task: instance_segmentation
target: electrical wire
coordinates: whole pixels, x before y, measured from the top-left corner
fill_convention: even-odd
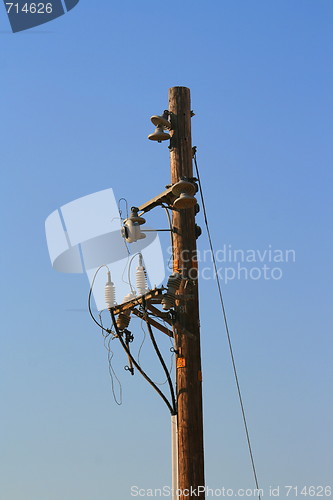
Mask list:
[[[112,392],[114,400],[118,406],[121,406],[123,401],[122,396],[122,386],[120,381],[116,374],[116,373],[112,365],[112,360],[114,356],[114,352],[111,350],[110,345],[111,341],[116,337],[110,335],[111,333],[104,335],[104,331],[102,329],[102,334],[104,338],[104,346],[107,351],[108,355],[108,361],[109,373],[111,380],[111,384]],[[119,387],[119,400],[118,400],[115,392],[114,377],[118,383]],[[103,325],[102,316],[102,312],[99,313],[100,324]]]
[[[146,324],[145,320],[141,318],[141,328],[143,332],[144,336],[138,351],[138,362],[141,366],[140,360],[141,352],[143,346],[145,342],[147,333],[142,324]],[[170,359],[170,367],[168,370],[170,377],[172,372],[174,360],[174,352],[172,352]],[[155,379],[154,383],[159,386],[163,386],[164,385],[168,382],[168,378],[167,378],[162,382],[157,382]],[[170,341],[172,347],[173,347],[173,343],[172,338],[168,337]],[[165,321],[163,321],[165,327],[167,328]],[[154,316],[155,320],[158,318]]]
[[[130,286],[131,291],[132,293],[134,292],[133,288],[131,284],[130,278],[129,276],[129,281],[126,281],[124,278],[125,273],[127,268],[128,268],[130,257],[130,253],[128,250],[127,260],[125,266],[123,270],[121,280],[122,278],[122,282]],[[134,257],[133,255],[132,259]],[[127,244],[126,245],[127,247]]]
[[[122,281],[130,286],[130,289],[132,294],[136,294],[135,290],[132,284],[131,277],[131,269],[132,263],[135,257],[142,255],[142,253],[140,252],[135,253],[130,259],[130,255],[128,255],[126,264],[122,274]],[[128,281],[126,281],[124,280],[124,276],[126,269],[127,267]]]
[[[235,359],[231,339],[228,321],[221,286],[218,273],[213,244],[210,230],[208,220],[204,197],[197,160],[196,147],[193,150],[193,156],[199,188],[200,196],[202,204],[204,219],[210,247],[215,275],[220,301],[225,327],[229,348],[233,369],[242,415],[246,436],[251,462],[255,482],[257,490],[259,491],[259,485],[251,442],[249,432],[245,410],[241,391]],[[259,500],[261,500],[260,492],[258,495]]]
[[[133,293],[135,293],[135,291],[132,285],[131,280],[131,269],[132,263],[135,257],[136,257],[142,255],[141,252],[137,252],[137,253],[133,255],[128,264],[128,283],[130,286],[132,294]]]
[[[146,314],[145,319],[150,337],[155,351],[161,364],[167,378],[168,386],[169,384],[170,393],[175,414],[177,413],[177,406],[174,388],[173,385],[170,374],[166,365],[163,357],[160,351],[153,333],[152,328],[148,320],[148,312],[146,307],[145,300],[143,303],[143,307]]]
[[[126,206],[126,210],[127,218],[129,217],[128,204],[128,203],[127,199],[122,197],[122,198],[119,199],[118,204],[118,208],[119,214],[121,218],[121,220],[123,220],[122,217],[122,211],[120,207],[121,203],[121,201],[124,201]]]
[[[143,332],[144,336],[138,351],[138,363],[141,367],[140,359],[141,353],[141,351],[146,339],[146,332],[144,328],[143,327],[143,321],[144,321],[142,318],[141,323],[141,328]]]
[[[163,358],[159,349],[150,324],[149,325],[148,318],[146,321],[148,330],[153,346],[162,366],[167,378],[167,380],[169,387],[173,406],[175,415],[177,411],[177,407],[175,394],[173,385],[170,374]]]
[[[118,210],[121,222],[123,223],[124,219],[122,216],[122,211],[120,207],[120,203],[121,201],[125,201],[126,207],[126,212],[127,218],[129,218],[128,203],[127,199],[124,198],[120,198],[118,202]],[[123,238],[125,247],[129,257],[130,254],[130,251],[125,238]]]
[[[104,267],[106,267],[108,270],[109,272],[109,269],[107,265],[103,264],[97,269],[94,275],[90,288],[88,298],[88,310],[90,315],[93,320],[99,327],[100,328],[110,334],[111,330],[105,328],[97,321],[92,312],[91,305],[91,297],[93,288],[98,272]]]
[[[168,337],[171,346],[170,349],[171,353],[170,362],[170,367],[168,371],[170,376],[170,378],[173,370],[175,354],[174,347],[174,337]],[[159,316],[154,316],[155,321],[156,321],[161,324],[158,320],[161,319],[164,327],[167,329],[169,329],[170,325],[166,323],[166,321],[161,318],[157,317]],[[167,381],[167,379],[162,383],[160,383],[154,382],[158,385],[165,385]]]
[[[174,364],[173,359],[174,361],[174,352],[172,352],[170,359],[170,368],[168,369],[168,373],[170,377],[173,369]],[[163,386],[168,382],[168,378],[167,378],[162,382],[156,382],[155,380],[156,385]]]
[[[112,309],[110,309],[111,316],[113,325],[117,336],[124,350],[133,364],[139,372],[145,379],[155,390],[160,396],[163,400],[167,406],[171,414],[172,415],[176,415],[175,410],[166,397],[163,393],[143,370],[134,358],[125,343],[122,337],[122,333],[120,332],[116,323],[115,317],[114,313]]]

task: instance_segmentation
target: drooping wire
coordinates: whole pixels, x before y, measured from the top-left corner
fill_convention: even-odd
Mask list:
[[[147,326],[150,337],[155,351],[161,364],[166,376],[170,391],[173,407],[176,414],[176,401],[174,389],[170,374],[158,346],[150,324],[147,317],[146,322]]]
[[[175,353],[174,348],[174,338],[168,336],[169,341],[171,346],[170,349],[171,354],[170,361],[170,367],[168,371],[170,377],[172,376],[172,372],[174,364]],[[156,384],[161,386],[166,384],[168,380],[167,381],[167,377],[163,382],[157,382],[155,381]],[[163,326],[167,329],[169,328],[169,325],[162,319]],[[154,316],[154,320],[160,324],[162,324],[157,320],[161,318],[159,318],[156,316]]]
[[[133,285],[132,287],[129,271],[129,267],[128,266],[130,265],[129,262],[131,263],[133,259],[137,254],[136,254],[131,257],[130,251],[129,253],[128,251],[127,260],[125,266],[122,273],[122,282],[130,286],[131,291],[132,293],[134,292]],[[128,271],[128,281],[125,280],[124,277],[127,269]],[[126,245],[127,247],[127,244]]]
[[[175,393],[171,377],[167,367],[158,346],[155,338],[150,324],[146,315],[146,322],[148,330],[153,346],[167,378],[168,386],[169,384],[170,393],[174,410],[175,414],[177,411],[177,407]]]
[[[132,263],[135,257],[139,256],[142,255],[141,252],[138,252],[132,256],[128,264],[128,282],[130,286],[131,292],[134,293],[135,293],[135,291],[132,285],[131,278],[131,269]]]
[[[168,369],[168,373],[171,378],[171,376],[174,364],[174,352],[172,352],[170,359],[170,368]],[[162,382],[156,382],[155,380],[156,385],[162,386],[166,384],[168,381],[168,377]]]
[[[138,362],[141,367],[140,356],[141,358],[141,353],[144,343],[145,343],[147,334],[145,329],[142,325],[147,323],[142,318],[141,321],[141,329],[143,333],[143,339],[139,348],[138,353]],[[174,360],[174,353],[173,350],[171,355],[170,362],[170,367],[168,370],[170,377],[172,372]],[[167,377],[163,382],[157,382],[155,379],[154,383],[159,386],[161,386],[165,385],[168,381]],[[172,347],[173,345],[172,338],[168,337]],[[163,321],[165,327],[167,327],[165,321]]]
[[[146,339],[146,331],[143,327],[143,323],[144,321],[145,320],[141,319],[141,329],[143,333],[143,338],[138,351],[138,364],[141,366],[140,358],[142,349]]]
[[[106,267],[108,270],[109,272],[109,269],[107,265],[103,264],[97,269],[94,275],[90,288],[88,298],[88,310],[91,317],[96,324],[104,331],[110,334],[111,330],[107,329],[97,321],[92,312],[91,305],[91,297],[93,289],[94,284],[98,273],[103,267]]]
[[[225,327],[229,348],[237,391],[241,409],[248,447],[255,482],[257,490],[259,491],[259,485],[252,448],[244,405],[238,375],[234,354],[226,311],[216,262],[213,244],[210,230],[208,220],[204,197],[197,160],[196,147],[193,150],[193,157],[195,166],[196,174],[198,181],[200,196],[203,210],[204,220],[208,237],[210,249],[212,256],[214,270],[220,301]],[[259,500],[261,499],[260,493],[258,493]]]
[[[120,381],[116,374],[112,364],[112,360],[114,356],[114,352],[111,350],[110,343],[115,337],[110,334],[112,333],[104,334],[104,330],[102,330],[102,334],[104,338],[104,346],[107,351],[108,355],[108,362],[109,372],[111,380],[111,385],[113,397],[117,405],[121,406],[123,401],[122,398],[122,386]],[[119,386],[119,401],[115,392],[114,379],[115,378]],[[99,313],[100,323],[103,327],[102,312]]]
[[[128,203],[127,199],[123,198],[120,198],[118,202],[118,210],[121,222],[125,221],[124,220],[124,218],[122,216],[122,211],[120,207],[120,203],[121,201],[125,201],[126,207],[126,214],[127,218],[129,217],[128,204]],[[128,256],[130,255],[130,251],[125,238],[123,238],[125,247],[127,252]]]
[[[119,330],[116,321],[114,313],[112,309],[110,309],[111,316],[113,325],[116,333],[116,335],[120,342],[124,350],[133,364],[139,372],[145,379],[155,390],[160,396],[163,400],[167,406],[171,414],[171,415],[175,415],[175,409],[170,403],[166,397],[163,393],[150,378],[144,371],[137,362],[132,355],[130,351],[127,347],[122,337],[122,333]]]
[[[126,215],[128,219],[129,214],[128,207],[128,203],[127,199],[123,198],[120,198],[118,202],[118,210],[121,218],[123,221],[122,217],[121,202],[122,201],[126,202],[125,203],[126,209]]]

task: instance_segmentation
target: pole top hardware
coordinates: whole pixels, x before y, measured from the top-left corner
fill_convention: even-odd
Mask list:
[[[157,206],[164,204],[171,205],[175,198],[175,196],[172,192],[172,186],[169,186],[167,189],[147,202],[141,205],[140,204],[139,210],[141,214],[147,212],[151,210]]]
[[[172,126],[171,127],[171,123],[168,118],[170,114],[168,110],[164,110],[163,115],[154,115],[150,118],[151,122],[156,126],[154,127],[162,127],[162,128],[171,130]]]
[[[194,197],[194,195],[198,190],[197,184],[195,182],[197,178],[186,179],[188,178],[181,178],[178,182],[172,185],[168,185],[166,190],[144,204],[140,205],[139,210],[141,215],[151,210],[157,206],[165,204],[169,206],[169,208],[178,209],[188,208],[197,205],[197,201]]]
[[[130,221],[131,219],[132,223],[136,223],[140,225],[142,225],[146,223],[146,220],[142,217],[138,215],[139,209],[138,207],[131,207],[131,213],[129,218],[124,220],[125,224],[129,219]]]
[[[124,220],[123,225],[121,231],[122,236],[125,238],[128,243],[132,243],[137,241],[146,237],[146,235],[141,231],[140,226],[146,222],[146,220],[138,214],[140,208],[132,207],[130,217]]]
[[[148,137],[149,140],[156,141],[160,143],[163,141],[168,140],[170,140],[171,137],[169,133],[165,132],[164,133],[164,128],[160,126],[157,126],[152,134],[149,134]]]
[[[193,207],[197,205],[197,201],[194,195],[196,191],[196,185],[191,182],[185,180],[181,180],[172,186],[172,193],[178,198],[173,202],[173,207],[177,209],[185,209]]]
[[[173,185],[172,186],[172,193],[176,196],[180,196],[181,193],[185,193],[193,196],[196,192],[197,190],[195,185],[191,182],[184,180],[180,180],[180,181]]]
[[[171,130],[172,126],[168,118],[170,114],[168,110],[164,110],[163,115],[154,115],[150,118],[155,127],[156,127],[154,133],[148,135],[148,139],[159,142],[165,141],[170,139],[171,137],[169,133],[164,130]]]

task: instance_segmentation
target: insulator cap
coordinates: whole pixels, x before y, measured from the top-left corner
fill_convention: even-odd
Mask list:
[[[171,124],[169,120],[168,119],[168,111],[165,111],[163,115],[153,115],[150,119],[156,128],[157,127],[159,126],[167,129],[171,129]]]
[[[165,132],[164,131],[163,127],[159,126],[157,126],[154,132],[154,133],[148,135],[148,139],[152,140],[153,141],[161,142],[166,140],[170,140],[171,137],[169,133]]]
[[[141,225],[146,223],[146,220],[142,217],[138,215],[139,209],[140,208],[135,207],[131,207],[131,213],[129,218],[125,220],[126,223],[126,220],[130,220],[134,223],[135,222]]]
[[[126,312],[123,312],[119,314],[116,320],[117,328],[122,331],[128,327],[130,322],[130,311]]]
[[[196,198],[186,193],[181,193],[179,197],[174,201],[173,206],[177,209],[186,209],[194,207],[197,203],[197,202]]]
[[[190,208],[196,205],[197,201],[194,195],[196,193],[197,185],[191,182],[184,180],[180,180],[172,186],[172,193],[177,197],[173,204],[176,209],[185,209]]]
[[[196,185],[193,183],[188,181],[182,180],[181,180],[172,185],[172,192],[175,196],[179,196],[183,193],[185,193],[193,196],[196,192]]]
[[[164,310],[166,310],[170,309],[175,306],[176,294],[177,290],[181,287],[182,278],[181,274],[177,273],[172,273],[174,274],[170,275],[167,284],[167,291],[162,300],[162,306]]]

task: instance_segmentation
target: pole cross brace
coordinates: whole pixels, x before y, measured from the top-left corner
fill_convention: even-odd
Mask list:
[[[134,308],[138,305],[142,305],[146,303],[152,302],[157,304],[162,302],[163,294],[163,288],[157,288],[152,290],[141,296],[135,298],[129,301],[119,305],[116,305],[113,309],[114,316],[119,314],[119,313],[127,311]]]
[[[153,326],[170,337],[173,338],[173,332],[156,321],[150,317],[145,313],[135,308],[132,311],[136,316],[146,321],[152,326]]]

